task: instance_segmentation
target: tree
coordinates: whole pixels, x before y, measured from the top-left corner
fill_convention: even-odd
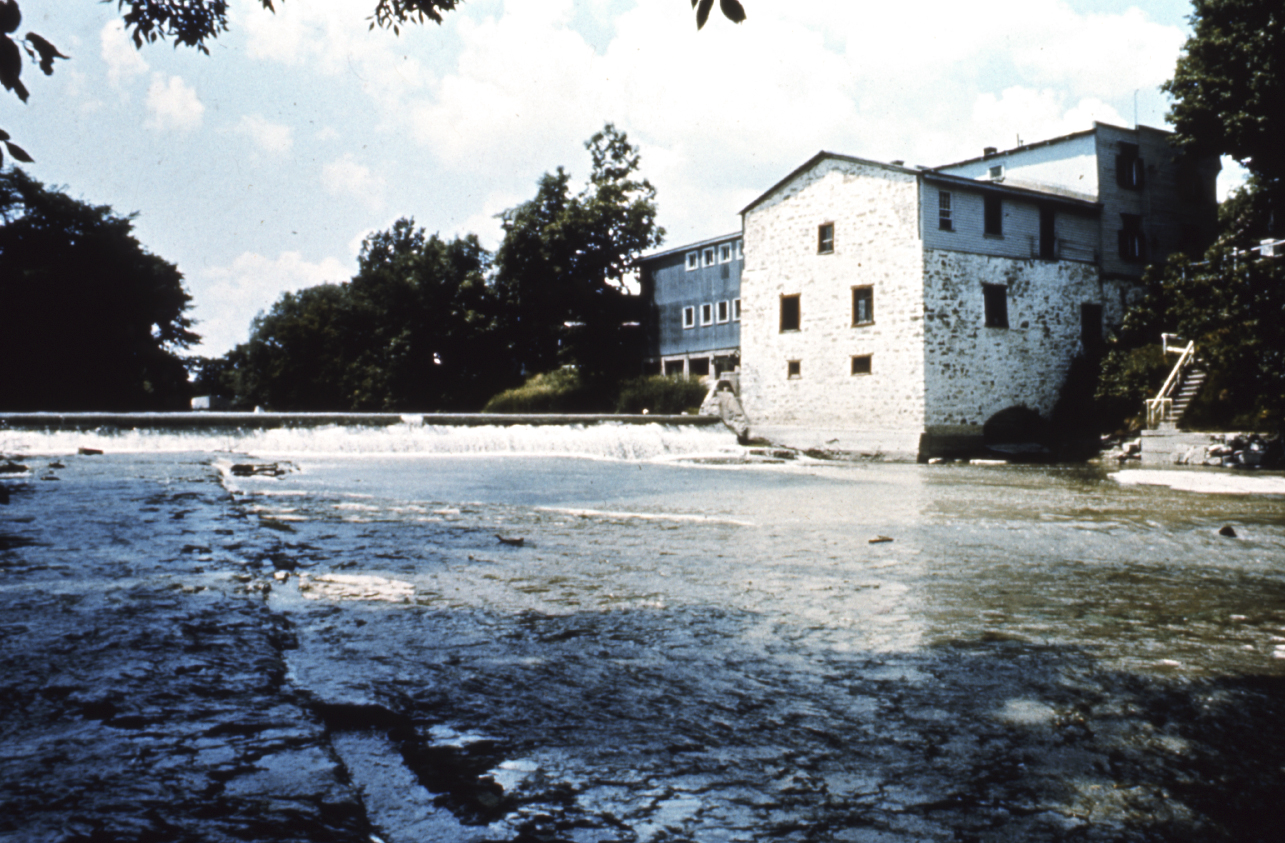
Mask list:
[[[187,374],[177,352],[199,340],[185,314],[190,302],[177,267],[145,250],[132,234],[132,217],[122,217],[107,206],[93,206],[46,187],[16,168],[0,173],[0,311],[4,322],[0,337],[0,405],[9,410],[136,410],[186,407]]]
[[[254,319],[250,340],[219,361],[205,363],[199,376],[215,387],[232,383],[240,406],[260,405],[277,410],[322,411],[476,411],[488,397],[513,382],[516,370],[497,340],[497,301],[485,277],[491,258],[473,236],[446,241],[415,227],[412,219],[400,219],[388,230],[365,239],[357,273],[348,283],[319,286],[283,295],[268,312]]]
[[[655,189],[648,181],[635,178],[641,158],[622,131],[609,124],[586,143],[594,162],[589,182],[576,196],[570,193],[570,176],[561,168],[540,178],[535,198],[502,213],[504,237],[496,256],[498,290],[514,320],[509,334],[517,357],[528,373],[547,371],[561,364],[577,364],[591,376],[621,374],[633,368],[635,352],[627,347],[629,333],[621,326],[639,319],[634,300],[626,294],[622,282],[641,252],[659,245],[665,231],[656,225]]]
[[[1174,77],[1161,86],[1174,100],[1168,118],[1176,129],[1176,141],[1199,153],[1214,153],[1234,157],[1259,179],[1259,189],[1267,191],[1279,225],[1282,212],[1282,187],[1285,183],[1285,39],[1285,11],[1278,0],[1193,0],[1192,33],[1176,66]]]

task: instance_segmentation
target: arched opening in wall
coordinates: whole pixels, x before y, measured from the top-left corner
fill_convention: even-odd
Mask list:
[[[1001,451],[1015,448],[1020,451],[1025,450],[1032,450],[1032,446],[1042,446],[1047,440],[1047,423],[1038,412],[1021,405],[1014,405],[995,413],[983,424],[983,442],[988,449]]]

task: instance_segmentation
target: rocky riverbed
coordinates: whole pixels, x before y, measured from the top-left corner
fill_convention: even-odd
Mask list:
[[[472,485],[455,497],[444,462],[362,493],[361,473],[233,471],[221,455],[16,456],[0,523],[0,841],[579,841],[1278,840],[1285,745],[1285,582],[1276,570],[1285,530],[1279,503],[1219,502],[1175,515],[1169,491],[1095,486],[1037,472],[969,475],[967,500],[933,491],[932,467],[882,468],[853,480],[760,474],[739,479],[764,499],[675,514],[631,502],[637,511],[595,508],[512,502],[478,463],[457,469]],[[564,465],[557,483],[658,485],[689,504],[735,475],[647,466]],[[852,544],[849,523],[768,518],[818,493],[835,508],[884,499],[907,520],[871,521]],[[997,498],[1054,494],[1063,510],[996,515]],[[1142,558],[1141,547],[1228,554],[1204,566]],[[1222,541],[1210,527],[1234,519],[1243,538]],[[1117,508],[1100,524],[1078,507]],[[523,547],[496,542],[495,534],[526,536]],[[1059,532],[1072,516],[1088,525],[1074,534]],[[876,526],[896,540],[867,546]],[[1070,562],[1058,569],[1040,561],[1045,552]]]

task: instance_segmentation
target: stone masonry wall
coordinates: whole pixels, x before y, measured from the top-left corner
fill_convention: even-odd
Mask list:
[[[1048,417],[1057,400],[1072,359],[1081,349],[1081,303],[1103,303],[1095,265],[1065,261],[1018,260],[928,249],[925,256],[924,292],[926,423],[930,433],[980,435],[982,425],[996,412],[1021,404]],[[1008,328],[986,328],[982,284],[1006,284],[1008,291]]]
[[[901,168],[824,158],[745,215],[745,264],[742,277],[742,399],[753,433],[798,446],[890,450],[893,440],[914,449],[923,426],[923,252],[918,230],[917,176]],[[853,286],[873,287],[873,324],[853,326]],[[800,295],[800,329],[780,331],[781,297]],[[818,226],[834,223],[834,253],[818,255]],[[870,374],[852,374],[853,355],[871,355]],[[798,376],[789,376],[789,362],[798,362]]]

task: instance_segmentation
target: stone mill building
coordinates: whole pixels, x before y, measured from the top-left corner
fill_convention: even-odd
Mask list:
[[[1009,408],[1024,407],[1049,417],[1075,356],[1095,347],[1135,295],[1143,267],[1179,250],[1198,251],[1208,243],[1215,229],[1217,158],[1191,159],[1170,144],[1168,133],[1151,128],[1125,129],[1098,123],[1090,130],[1001,152],[990,148],[977,158],[937,168],[910,167],[821,151],[742,209],[744,261],[740,278],[740,395],[753,435],[797,447],[924,457],[979,444],[987,421]]]

